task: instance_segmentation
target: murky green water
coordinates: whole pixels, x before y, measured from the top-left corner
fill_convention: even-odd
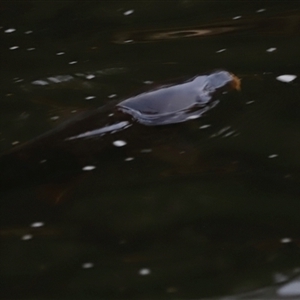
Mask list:
[[[155,88],[159,85],[219,69],[229,70],[241,79],[243,89],[222,94],[219,104],[200,118],[179,124],[151,128],[134,123],[130,132],[117,132],[115,137],[128,143],[123,147],[114,147],[110,137],[79,143],[72,151],[80,156],[79,165],[96,167],[89,172],[67,173],[67,157],[61,159],[61,168],[53,170],[44,168],[40,178],[32,175],[30,168],[24,170],[22,183],[12,167],[1,165],[0,187],[1,219],[0,275],[2,299],[193,299],[233,297],[233,299],[300,296],[299,281],[288,282],[298,276],[300,264],[300,153],[300,88],[299,84],[300,68],[300,9],[297,1],[276,2],[266,1],[168,1],[76,2],[22,2],[6,1],[0,4],[1,24],[1,46],[0,150],[4,153],[59,126],[70,119],[80,117],[82,113],[102,107],[107,114],[115,103],[139,92]]]

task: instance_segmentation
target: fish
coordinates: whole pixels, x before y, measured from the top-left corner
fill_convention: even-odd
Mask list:
[[[217,70],[210,73],[193,77],[183,81],[165,85],[138,94],[121,101],[112,101],[108,104],[95,110],[83,113],[59,125],[54,129],[18,146],[7,152],[2,154],[0,158],[0,192],[18,185],[25,185],[34,182],[38,184],[52,181],[59,182],[82,172],[84,167],[99,159],[102,154],[109,152],[114,148],[127,145],[132,148],[143,142],[148,143],[147,136],[160,134],[160,140],[164,140],[173,131],[172,126],[199,118],[219,103],[222,92],[232,90],[240,90],[241,80],[234,74],[224,70]],[[167,133],[163,130],[156,130],[163,127],[167,128]]]

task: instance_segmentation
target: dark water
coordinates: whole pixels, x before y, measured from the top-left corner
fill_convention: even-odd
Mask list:
[[[300,284],[297,278],[300,271],[300,153],[300,58],[300,9],[298,1],[173,1],[53,2],[5,1],[0,4],[1,24],[1,47],[0,150],[5,152],[50,130],[86,111],[109,107],[133,94],[150,89],[170,80],[190,77],[217,69],[226,69],[241,78],[242,90],[222,95],[220,103],[200,118],[185,123],[153,128],[141,127],[133,133],[125,147],[108,146],[95,155],[88,156],[90,143],[80,145],[88,155],[82,160],[96,169],[61,180],[54,175],[44,182],[28,177],[25,185],[12,181],[8,187],[0,186],[1,220],[0,275],[2,299],[197,299],[233,297],[229,299],[300,297]],[[95,138],[93,146],[103,142]],[[123,131],[117,137],[124,139]]]

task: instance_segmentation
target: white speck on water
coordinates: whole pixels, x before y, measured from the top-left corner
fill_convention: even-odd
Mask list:
[[[10,28],[4,31],[6,33],[11,33],[16,31],[16,29],[14,28]]]
[[[23,33],[25,33],[26,34],[30,34],[34,32],[30,30]]]
[[[25,234],[27,235],[23,235],[21,239],[25,241],[32,239],[34,237],[30,234]]]
[[[286,82],[287,83],[292,81],[298,77],[296,75],[286,74],[285,75],[281,75],[275,78],[278,80],[282,82]]]
[[[124,161],[130,161],[134,160],[134,157],[129,157],[124,159],[126,160]]]
[[[224,49],[217,50],[216,53],[221,53],[225,51],[226,51],[225,47]]]
[[[127,16],[132,14],[134,11],[135,10],[128,10],[124,12],[123,15]]]
[[[127,143],[125,141],[121,140],[117,140],[113,142],[113,145],[117,147],[122,147],[126,145]]]
[[[139,273],[139,275],[145,276],[150,274],[151,272],[151,270],[147,268],[144,268],[140,269],[138,273]]]
[[[153,84],[153,81],[148,81],[150,80],[142,82],[145,84],[150,84],[148,85]]]
[[[15,141],[11,143],[13,147],[14,146],[16,145],[19,144],[19,141]]]
[[[75,64],[78,62],[76,61],[70,61],[69,64],[72,64],[70,65]]]
[[[277,48],[273,47],[269,48],[265,51],[270,53],[273,52],[277,50]]]
[[[46,162],[48,161],[45,159],[44,159],[39,162],[42,164]]]
[[[97,167],[90,165],[86,166],[81,169],[84,171],[91,171],[95,169]]]
[[[83,263],[82,266],[83,269],[89,269],[94,267],[94,264],[91,262],[86,262],[88,263]]]
[[[13,46],[9,48],[11,50],[15,50],[19,48],[19,46]]]
[[[127,40],[125,40],[122,42],[126,44],[127,43],[132,43],[134,41],[131,39]]]
[[[88,80],[95,78],[95,75],[89,74],[91,75],[87,75],[86,78],[86,79],[90,79]]]
[[[111,117],[114,116],[114,113],[111,113],[107,116]]]
[[[227,133],[222,137],[224,138],[228,137],[235,133],[235,131],[231,131]]]
[[[14,82],[18,83],[24,81],[24,79],[19,79]]]
[[[279,241],[282,243],[291,243],[292,241],[292,239],[290,238],[283,238]]]
[[[210,124],[207,124],[200,126],[199,129],[205,129],[211,126]]]
[[[246,103],[247,105],[251,104],[255,102],[254,100],[250,100],[252,101],[247,101]]]
[[[267,157],[269,158],[274,158],[278,157],[278,154],[272,154]]]
[[[91,100],[96,98],[96,96],[89,96],[85,97],[85,100]]]
[[[71,113],[76,113],[78,111],[76,110],[72,110]]]
[[[235,20],[240,19],[242,16],[236,16],[231,19]]]
[[[37,228],[41,227],[45,225],[43,222],[35,222],[30,225],[32,228]]]
[[[152,151],[152,149],[143,149],[139,152],[144,153],[151,153]]]
[[[31,51],[35,50],[35,48],[27,48],[27,51]]]
[[[109,99],[114,98],[118,95],[116,94],[112,94],[108,96]]]
[[[40,85],[44,86],[50,84],[48,82],[41,80],[35,80],[37,81],[33,81],[32,84],[36,85]]]
[[[59,55],[64,55],[66,53],[64,52],[57,52],[56,55],[61,56]]]
[[[50,119],[54,121],[59,119],[59,116],[54,116],[50,118]]]
[[[263,8],[256,11],[258,13],[265,12],[267,10]]]

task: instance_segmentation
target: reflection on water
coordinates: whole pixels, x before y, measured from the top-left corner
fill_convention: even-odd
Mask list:
[[[0,53],[2,60],[0,110],[0,153],[11,153],[0,164],[0,237],[1,241],[0,260],[1,298],[6,299],[118,299],[161,298],[199,299],[299,298],[300,237],[299,211],[300,178],[299,69],[299,5],[296,1],[280,2],[178,1],[171,2],[138,1],[80,2],[6,2],[1,4]],[[129,119],[120,119],[114,108],[123,101],[177,83],[199,74],[214,74],[215,70],[229,70],[241,79],[241,92],[221,93],[218,104],[199,116],[190,115],[185,122],[160,126],[145,126]],[[186,109],[191,98],[184,94],[185,103],[175,109]],[[164,108],[157,102],[158,114]],[[131,110],[136,104],[127,102]]]

